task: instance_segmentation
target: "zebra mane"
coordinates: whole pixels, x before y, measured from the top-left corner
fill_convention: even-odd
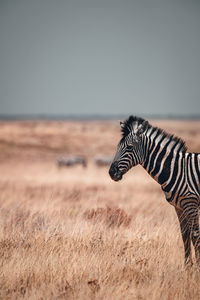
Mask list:
[[[134,116],[130,116],[128,119],[123,122],[123,127],[121,127],[122,134],[122,138],[124,138],[133,130],[135,125],[137,124],[137,126],[141,124],[146,120],[142,118]],[[180,138],[172,134],[167,133],[166,131],[158,127],[153,126],[150,124],[148,124],[148,130],[151,128],[157,131],[157,133],[162,134],[160,135],[164,136],[170,140],[168,141],[174,141],[178,144],[180,145],[179,150],[179,151],[184,152],[188,151],[187,150],[187,146],[185,145],[185,141],[184,141]]]
[[[172,142],[173,141],[177,144],[179,144],[179,152],[185,152],[187,151],[187,147],[185,143],[185,141],[178,137],[172,134],[167,133],[166,131],[157,127],[155,127],[151,126],[151,127],[156,129],[158,133],[159,132],[162,136],[166,136],[164,137],[168,138],[168,140]]]

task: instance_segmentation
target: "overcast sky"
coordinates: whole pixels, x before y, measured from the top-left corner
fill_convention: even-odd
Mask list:
[[[200,114],[200,0],[75,0],[0,0],[0,114],[60,114],[64,115],[75,114],[81,115],[100,114],[174,114],[184,115]]]

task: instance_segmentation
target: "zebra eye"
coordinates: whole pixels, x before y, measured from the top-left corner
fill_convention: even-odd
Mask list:
[[[131,151],[132,149],[133,151],[134,146],[132,145],[127,145],[127,150]]]

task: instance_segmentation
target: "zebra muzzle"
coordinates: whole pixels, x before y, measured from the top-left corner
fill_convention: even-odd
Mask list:
[[[116,162],[112,163],[112,164],[109,170],[109,174],[111,178],[115,181],[117,181],[121,180],[123,175],[121,171],[120,171],[118,167],[118,163]]]

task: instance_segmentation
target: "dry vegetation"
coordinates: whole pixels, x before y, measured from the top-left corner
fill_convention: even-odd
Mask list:
[[[4,122],[0,123],[0,240],[0,299],[159,299],[200,299],[200,276],[195,267],[187,271],[183,268],[184,256],[178,221],[173,208],[165,200],[160,188],[139,166],[126,175],[122,182],[116,183],[110,180],[107,167],[98,168],[92,163],[96,154],[113,155],[120,136],[118,124],[114,122]],[[200,152],[200,122],[184,122],[154,121],[153,124],[158,125],[172,133],[175,133],[185,139],[191,151]],[[90,160],[87,169],[80,167],[56,169],[56,157],[63,154],[83,154]]]

